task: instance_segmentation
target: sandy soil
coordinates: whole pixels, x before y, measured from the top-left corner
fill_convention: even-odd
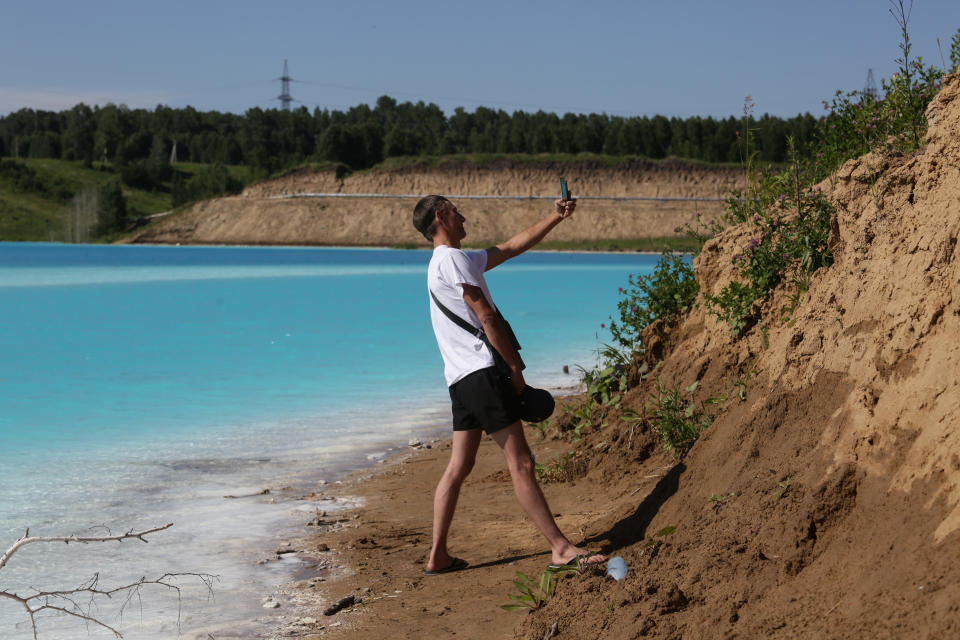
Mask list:
[[[701,198],[705,200],[667,201],[583,200],[577,214],[551,234],[551,240],[560,241],[674,236],[676,227],[696,221],[697,213],[711,219],[721,214],[721,202],[714,201],[743,179],[743,171],[678,163],[633,163],[614,168],[593,165],[524,165],[505,163],[482,166],[460,165],[367,172],[338,179],[334,172],[302,172],[252,185],[239,196],[206,201],[159,220],[129,238],[128,242],[199,244],[355,245],[428,245],[412,227],[411,216],[417,197],[391,197],[382,199],[322,198],[276,200],[273,196],[308,193],[445,194],[454,198],[457,194],[495,196],[551,195],[558,192],[560,176],[565,176],[576,195]],[[459,207],[470,220],[470,243],[497,243],[536,221],[553,208],[549,200],[460,200]]]
[[[626,559],[630,573],[619,583],[595,569],[564,579],[548,605],[530,614],[501,612],[517,569],[536,576],[548,562],[544,544],[515,504],[499,452],[488,442],[464,491],[452,535],[452,549],[473,564],[469,570],[434,578],[420,574],[429,545],[431,491],[446,459],[446,444],[392,463],[341,489],[365,497],[366,506],[336,522],[324,521],[301,543],[317,577],[290,586],[291,612],[280,635],[357,638],[506,637],[540,640],[547,638],[960,638],[960,279],[960,76],[951,76],[928,110],[930,125],[927,147],[914,154],[872,155],[850,161],[821,186],[838,207],[831,240],[836,263],[818,271],[793,312],[784,317],[788,291],[782,288],[760,311],[760,321],[736,340],[719,320],[698,307],[673,328],[651,327],[645,334],[648,361],[656,374],[642,379],[636,368],[619,407],[594,407],[581,440],[571,436],[571,412],[558,411],[549,439],[535,444],[541,462],[574,451],[574,457],[544,489],[561,525],[576,541]],[[648,406],[657,381],[672,389],[699,383],[695,399],[708,401],[715,420],[681,461],[663,451],[651,428]],[[731,228],[709,243],[694,263],[702,291],[716,291],[734,275],[730,258],[747,244],[749,228]],[[328,617],[322,610],[347,594],[362,601]],[[625,409],[634,410],[641,420],[626,419]]]
[[[463,489],[451,536],[451,550],[471,563],[467,570],[440,576],[423,576],[425,555],[429,548],[433,490],[449,458],[449,441],[434,443],[431,449],[404,455],[371,472],[359,474],[323,497],[344,496],[363,499],[364,506],[350,512],[319,517],[316,533],[297,542],[310,566],[300,580],[286,588],[286,597],[292,608],[278,637],[308,637],[333,633],[360,638],[422,638],[429,633],[470,638],[509,637],[524,614],[501,611],[518,570],[538,577],[550,561],[549,551],[535,527],[524,517],[514,497],[501,451],[490,439],[484,439],[475,469]],[[593,498],[604,490],[585,478],[572,487],[563,483],[547,483],[544,490],[560,525],[575,541],[590,539],[597,548],[605,532],[596,519],[606,513],[612,519],[618,504]],[[541,440],[532,428],[527,433],[539,460],[554,460],[571,449],[565,441]],[[327,607],[347,596],[354,596],[361,602],[329,617],[322,614]]]

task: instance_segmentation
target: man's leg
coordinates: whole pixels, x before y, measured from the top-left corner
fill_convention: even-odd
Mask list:
[[[434,499],[433,544],[426,567],[426,571],[436,571],[449,567],[453,559],[447,548],[447,538],[463,481],[469,474],[473,467],[483,431],[479,428],[465,431],[454,431],[450,461],[437,486]]]
[[[565,563],[588,551],[572,544],[560,530],[555,521],[535,476],[535,464],[523,431],[521,421],[515,423],[490,435],[504,452],[511,475],[516,496],[523,510],[546,538],[551,548],[552,556],[551,562],[559,564]],[[607,558],[601,555],[595,555],[587,559],[587,563],[601,562]]]

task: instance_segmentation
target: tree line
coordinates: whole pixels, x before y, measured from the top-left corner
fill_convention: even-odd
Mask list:
[[[361,104],[344,111],[300,108],[293,110],[251,108],[242,115],[159,105],[153,109],[130,109],[123,105],[89,106],[81,104],[60,112],[23,109],[0,118],[0,156],[23,158],[58,158],[86,163],[103,162],[125,169],[124,182],[146,186],[170,180],[169,160],[175,144],[177,161],[248,166],[258,177],[315,160],[341,163],[354,170],[369,168],[389,157],[481,153],[575,154],[580,152],[659,159],[671,156],[711,162],[737,162],[742,160],[742,141],[748,130],[752,136],[752,147],[762,162],[783,162],[786,158],[786,139],[791,136],[800,146],[813,141],[818,120],[808,113],[785,119],[768,115],[721,118],[703,117],[626,117],[595,114],[506,112],[480,106],[472,113],[458,107],[449,117],[435,104],[403,102],[382,95],[373,106]]]

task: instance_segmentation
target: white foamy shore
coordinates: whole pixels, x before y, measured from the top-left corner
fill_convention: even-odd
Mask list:
[[[90,532],[142,530],[173,522],[175,527],[149,538],[151,545],[85,546],[81,557],[75,545],[42,549],[43,544],[25,547],[4,571],[5,587],[17,591],[73,587],[99,573],[103,585],[112,586],[170,572],[204,573],[219,576],[210,594],[198,580],[183,581],[182,606],[163,591],[146,591],[135,624],[128,614],[122,632],[131,640],[157,640],[181,633],[185,638],[248,637],[270,632],[289,609],[263,610],[263,599],[275,595],[306,566],[294,553],[277,553],[286,542],[303,537],[318,508],[330,512],[351,506],[349,501],[319,501],[324,488],[335,489],[337,481],[409,450],[410,440],[430,441],[450,436],[450,410],[439,379],[436,392],[422,400],[431,406],[422,408],[412,401],[386,401],[393,412],[356,411],[292,421],[236,426],[222,432],[154,442],[134,450],[130,443],[92,452],[65,451],[11,465],[3,471],[21,479],[30,464],[61,471],[48,485],[10,484],[6,493],[0,485],[0,502],[15,496],[25,505],[19,512],[8,504],[0,506],[11,544],[29,526],[33,535],[95,535]],[[10,640],[33,637],[22,610],[0,602],[0,628]],[[75,620],[61,617],[41,621],[40,630],[61,640],[89,637],[87,629]],[[563,397],[579,390],[552,365],[553,376],[536,367],[531,373],[556,395]],[[103,619],[116,622],[118,612],[106,606]]]
[[[369,431],[353,439],[346,428],[319,443],[297,439],[297,429],[273,433],[274,438],[291,440],[282,446],[250,448],[245,455],[233,455],[235,447],[224,447],[222,457],[182,446],[160,448],[131,460],[111,460],[112,452],[80,460],[66,456],[45,466],[75,469],[59,481],[61,504],[55,491],[38,492],[33,506],[26,506],[6,523],[11,544],[29,526],[33,535],[95,535],[147,529],[173,521],[175,527],[148,537],[149,547],[137,542],[120,545],[55,546],[35,544],[24,547],[4,570],[5,589],[28,594],[34,585],[41,590],[73,588],[99,573],[101,585],[114,586],[169,572],[203,573],[218,576],[210,593],[196,578],[182,581],[182,606],[162,590],[147,590],[137,616],[125,616],[122,630],[126,639],[157,640],[182,633],[184,637],[208,638],[209,629],[229,630],[230,638],[240,628],[254,634],[271,628],[270,615],[261,608],[261,601],[303,566],[293,555],[277,554],[283,541],[300,535],[319,504],[313,501],[320,480],[331,483],[406,447],[410,438],[434,438],[449,428],[449,409],[433,408],[387,418],[385,431],[373,437]],[[29,621],[22,609],[7,599],[0,603],[0,628],[9,640],[32,638]],[[91,636],[81,621],[60,616],[40,619],[41,632],[61,640]],[[119,621],[119,610],[109,604],[99,610],[107,623]],[[345,507],[343,501],[321,503],[330,512]],[[85,478],[84,470],[100,469]]]

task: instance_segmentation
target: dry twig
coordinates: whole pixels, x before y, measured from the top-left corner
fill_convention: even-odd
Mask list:
[[[44,591],[22,596],[0,588],[0,596],[16,601],[23,607],[30,619],[34,640],[38,640],[37,615],[44,611],[57,612],[80,619],[110,631],[116,638],[122,638],[122,632],[90,614],[96,597],[112,598],[118,595],[124,595],[120,610],[120,615],[134,599],[141,603],[140,592],[144,586],[155,585],[176,591],[179,602],[181,592],[179,587],[174,581],[179,578],[188,577],[199,579],[211,592],[213,583],[219,577],[210,574],[186,572],[182,573],[166,573],[154,579],[143,577],[131,583],[109,589],[99,586],[99,572],[78,587],[71,589]],[[92,537],[75,536],[57,537],[29,536],[29,528],[0,558],[0,570],[4,567],[15,553],[27,544],[60,542],[85,544],[135,539],[147,543],[146,535],[172,528],[171,524],[141,531],[129,531],[123,534]],[[81,597],[87,599],[86,604],[79,601]]]

